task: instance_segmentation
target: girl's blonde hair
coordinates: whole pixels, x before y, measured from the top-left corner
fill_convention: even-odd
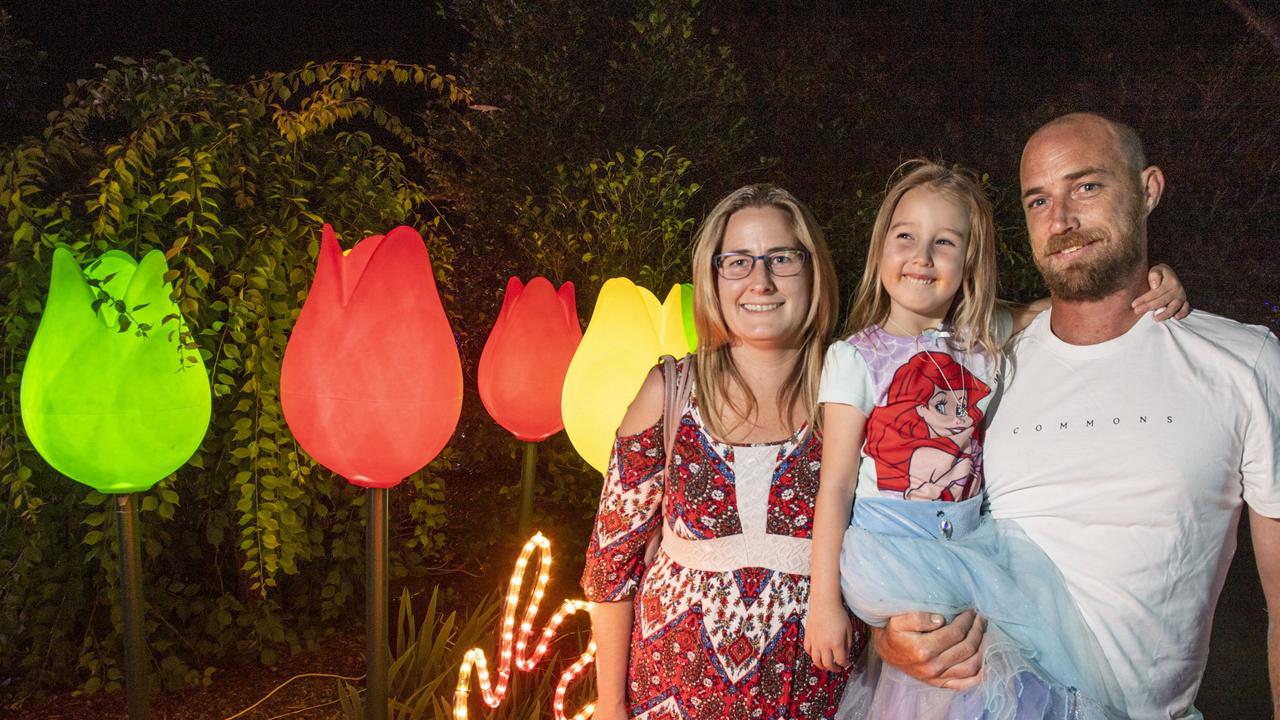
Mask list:
[[[728,219],[740,209],[773,207],[784,216],[794,237],[810,255],[804,273],[811,283],[809,304],[799,338],[799,357],[780,389],[777,399],[781,421],[788,427],[795,427],[793,412],[796,405],[803,407],[808,421],[815,427],[818,421],[817,406],[818,386],[825,349],[836,329],[839,297],[835,272],[824,234],[809,209],[784,189],[768,184],[757,184],[740,188],[723,198],[711,211],[701,226],[692,251],[694,298],[694,318],[698,336],[698,349],[694,361],[698,400],[707,429],[713,437],[724,439],[731,424],[727,420],[731,413],[745,420],[752,417],[758,409],[758,401],[735,364],[730,350],[735,340],[721,311],[714,257],[721,250]],[[731,391],[735,385],[746,399],[745,405],[734,400]]]
[[[954,169],[918,158],[900,165],[890,178],[891,184],[879,209],[873,229],[863,275],[855,296],[844,333],[847,338],[873,324],[883,324],[889,315],[890,297],[880,281],[879,265],[892,219],[900,200],[911,190],[922,187],[938,192],[967,211],[970,227],[966,245],[961,286],[944,320],[952,327],[951,344],[967,350],[979,345],[994,358],[1001,358],[1002,350],[993,333],[997,286],[996,241],[991,203],[970,171],[958,168]]]

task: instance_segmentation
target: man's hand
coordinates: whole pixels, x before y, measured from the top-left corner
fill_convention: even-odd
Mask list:
[[[965,690],[979,683],[982,660],[981,648],[985,630],[985,621],[969,610],[956,616],[951,623],[944,624],[941,616],[924,613],[909,613],[892,617],[884,628],[873,628],[872,632],[877,652],[884,661],[910,676],[933,686],[955,690]]]

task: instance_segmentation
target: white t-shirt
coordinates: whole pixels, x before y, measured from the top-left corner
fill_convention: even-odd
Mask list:
[[[1061,569],[1070,591],[1115,670],[1134,719],[1200,717],[1192,706],[1206,662],[1213,612],[1234,551],[1242,500],[1261,515],[1280,518],[1280,345],[1266,329],[1195,311],[1185,320],[1157,323],[1146,314],[1124,335],[1097,345],[1071,346],[1052,335],[1049,311],[1035,319],[1013,346],[1014,367],[987,433],[985,467],[991,514],[1016,521]]]

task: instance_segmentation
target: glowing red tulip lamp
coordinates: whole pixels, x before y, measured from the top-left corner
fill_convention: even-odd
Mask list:
[[[477,377],[481,401],[495,421],[525,443],[521,483],[522,493],[519,527],[520,537],[527,537],[530,530],[537,443],[562,429],[561,398],[564,380],[569,364],[582,338],[572,283],[565,282],[558,292],[547,278],[535,277],[526,285],[513,276],[508,282],[501,309],[482,352]]]
[[[330,225],[324,226],[315,279],[286,348],[281,375],[281,399],[286,421],[299,444],[318,462],[357,486],[368,488],[367,631],[368,675],[366,717],[385,718],[387,710],[387,540],[388,489],[433,460],[456,428],[462,401],[462,377],[457,345],[440,300],[425,243],[414,229],[401,226],[384,235],[367,237],[344,254]]]

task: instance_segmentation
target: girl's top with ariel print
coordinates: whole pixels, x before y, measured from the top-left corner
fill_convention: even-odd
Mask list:
[[[978,495],[982,486],[982,442],[984,414],[999,386],[998,362],[979,346],[963,348],[938,332],[908,338],[894,335],[874,324],[844,340],[832,344],[826,355],[819,393],[820,403],[840,403],[856,407],[867,416],[855,495],[860,498],[880,496],[919,500],[961,501]],[[1008,330],[1002,327],[996,337],[1008,337]],[[1001,325],[1009,324],[1009,316],[1003,312]]]

